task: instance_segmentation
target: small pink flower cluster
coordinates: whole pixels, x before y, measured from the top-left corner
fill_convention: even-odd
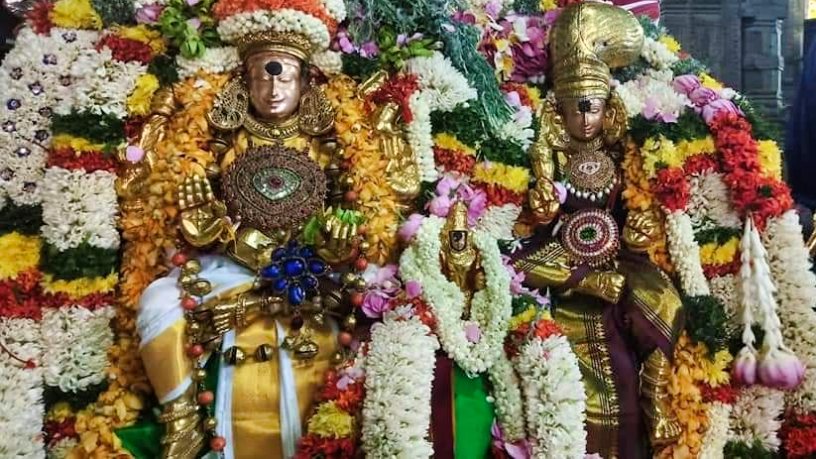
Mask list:
[[[749,346],[745,346],[737,355],[732,372],[736,382],[745,385],[751,385],[758,382],[768,387],[786,390],[794,389],[803,381],[805,367],[793,353],[785,349],[776,349],[764,350],[757,360],[758,351]]]
[[[686,95],[694,105],[695,111],[702,116],[708,125],[718,114],[723,112],[736,114],[743,116],[742,112],[730,99],[735,95],[734,91],[728,88],[718,91],[703,86],[699,78],[696,75],[689,74],[676,77],[673,81],[673,87],[676,92]]]

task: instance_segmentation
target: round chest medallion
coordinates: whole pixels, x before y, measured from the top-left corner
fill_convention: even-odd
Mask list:
[[[585,263],[592,267],[599,267],[614,257],[619,249],[618,227],[613,217],[607,212],[597,209],[585,209],[569,216],[561,229],[561,237],[563,246],[574,261]]]
[[[277,146],[253,147],[237,157],[227,169],[223,177],[223,189],[226,204],[231,215],[241,218],[242,224],[269,234],[272,230],[293,228],[303,223],[321,208],[326,194],[326,178],[319,165],[303,153],[293,149]]]
[[[617,177],[614,163],[610,157],[601,151],[581,152],[570,157],[567,172],[566,188],[580,198],[586,198],[592,201],[600,200],[609,194],[616,183]]]

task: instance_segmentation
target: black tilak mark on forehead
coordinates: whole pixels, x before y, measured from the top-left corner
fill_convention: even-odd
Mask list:
[[[276,61],[270,61],[265,65],[265,69],[269,74],[274,76],[279,75],[282,73],[283,68],[280,62]]]
[[[588,99],[583,99],[578,101],[578,108],[579,112],[584,113],[589,112],[591,109],[591,101]]]

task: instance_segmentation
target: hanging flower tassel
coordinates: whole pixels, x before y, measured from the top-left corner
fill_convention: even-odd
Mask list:
[[[734,369],[734,377],[742,383],[751,384],[757,379],[764,385],[774,388],[785,389],[793,389],[801,383],[804,375],[804,367],[797,357],[784,345],[775,297],[776,289],[772,282],[766,252],[752,218],[748,216],[740,245],[742,266],[740,272],[742,303],[743,343],[745,347],[739,353]],[[758,365],[754,347],[755,337],[751,329],[756,318],[765,333]]]

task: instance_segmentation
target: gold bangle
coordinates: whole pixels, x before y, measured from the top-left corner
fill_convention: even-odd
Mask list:
[[[235,312],[235,324],[236,328],[240,327],[244,327],[246,324],[246,296],[242,295],[241,296],[240,300]]]

